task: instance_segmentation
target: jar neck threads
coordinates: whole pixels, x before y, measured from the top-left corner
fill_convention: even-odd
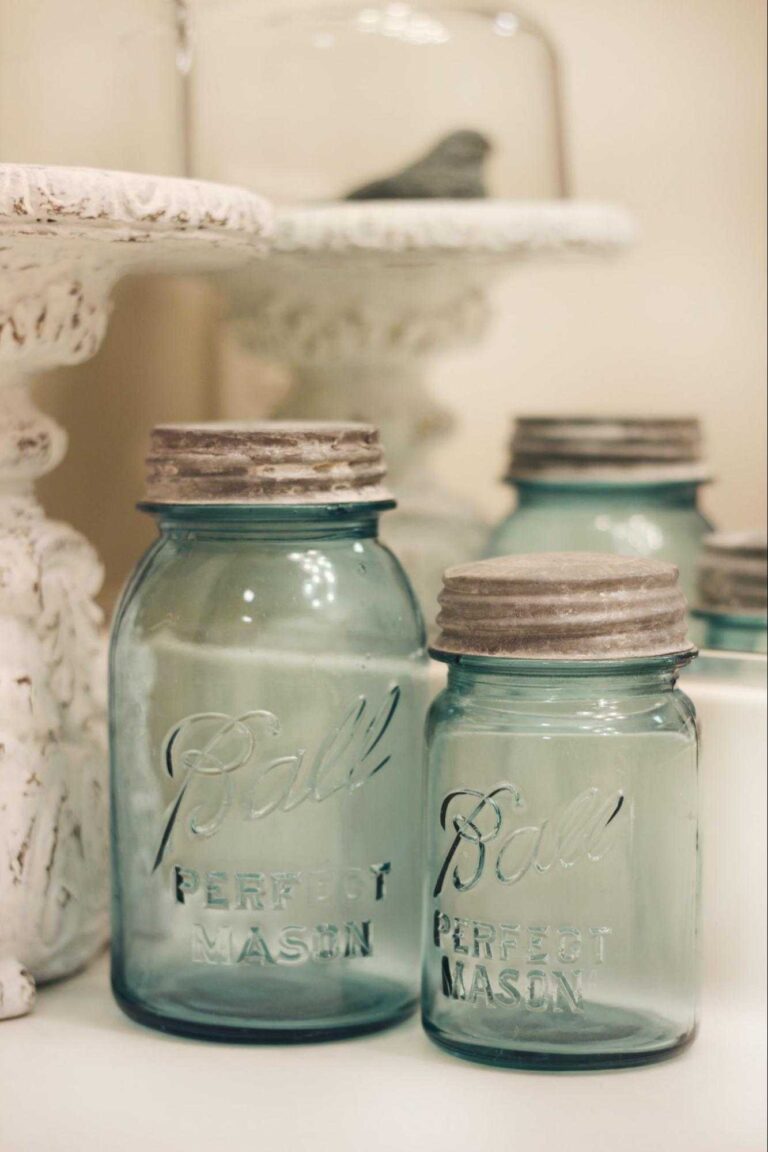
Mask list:
[[[387,504],[288,506],[252,505],[215,506],[207,505],[141,505],[141,509],[155,516],[162,534],[168,537],[201,540],[242,539],[281,542],[291,541],[304,542],[336,539],[355,540],[377,538],[380,512],[395,505],[391,502]]]
[[[491,699],[529,699],[582,698],[586,695],[621,696],[674,689],[681,671],[695,657],[692,651],[650,658],[609,661],[574,661],[570,662],[536,661],[467,656],[455,657],[448,667],[448,689],[459,694]]]
[[[597,499],[619,505],[626,503],[634,507],[640,502],[659,506],[692,509],[697,507],[699,492],[705,481],[694,482],[688,481],[644,482],[637,480],[620,481],[616,480],[592,481],[576,478],[572,482],[565,479],[556,480],[536,479],[519,480],[511,478],[506,481],[517,492],[518,508],[551,504],[561,506],[563,502],[591,504]]]

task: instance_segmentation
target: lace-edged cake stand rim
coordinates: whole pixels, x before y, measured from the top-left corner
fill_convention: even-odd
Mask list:
[[[332,204],[278,209],[269,253],[274,257],[311,256],[326,259],[332,255],[341,259],[392,256],[429,261],[444,257],[504,262],[538,254],[587,256],[621,251],[633,243],[638,232],[631,214],[620,208],[600,203],[568,201],[440,201],[432,200]]]
[[[17,271],[20,263],[39,256],[48,263],[58,259],[79,263],[101,262],[127,268],[145,266],[160,270],[222,269],[246,261],[265,249],[273,226],[273,212],[268,202],[258,195],[239,188],[172,177],[90,169],[0,163],[0,271]]]

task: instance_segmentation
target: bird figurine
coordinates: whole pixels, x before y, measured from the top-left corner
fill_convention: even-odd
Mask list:
[[[353,191],[345,198],[350,201],[410,199],[472,199],[487,198],[488,194],[485,175],[485,162],[492,150],[491,142],[480,132],[473,130],[461,130],[453,132],[442,139],[424,156],[397,174],[371,182]]]

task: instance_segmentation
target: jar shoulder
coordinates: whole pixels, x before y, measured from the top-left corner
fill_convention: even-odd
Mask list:
[[[142,558],[128,584],[115,617],[113,636],[115,643],[127,636],[148,636],[159,630],[203,643],[252,644],[269,632],[275,640],[291,645],[323,645],[338,649],[354,648],[357,640],[378,638],[388,650],[411,653],[425,648],[424,624],[410,584],[395,556],[376,539],[293,542],[271,542],[248,540],[209,542],[163,538]]]
[[[642,494],[631,502],[602,499],[598,496],[593,499],[582,498],[573,502],[566,496],[560,501],[553,499],[539,503],[533,501],[513,508],[501,521],[492,533],[489,550],[513,549],[519,540],[524,543],[539,537],[546,540],[548,533],[556,533],[561,540],[593,538],[597,545],[605,542],[606,534],[619,534],[626,546],[658,550],[666,545],[664,534],[668,532],[682,532],[696,539],[712,530],[712,523],[696,505],[667,504],[644,500]]]
[[[674,733],[693,743],[697,743],[698,731],[695,707],[689,697],[678,687],[664,691],[622,695],[592,693],[545,696],[535,691],[527,694],[523,691],[491,697],[453,690],[449,686],[434,700],[428,717],[427,734],[430,743],[445,739],[492,735],[540,735],[545,738],[561,735],[578,737],[582,735],[621,736],[659,732]]]

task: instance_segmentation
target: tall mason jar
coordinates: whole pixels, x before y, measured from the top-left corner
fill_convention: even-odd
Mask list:
[[[422,735],[428,688],[424,628],[412,591],[396,558],[376,540],[379,516],[395,504],[382,484],[385,469],[377,431],[362,424],[169,425],[153,431],[145,509],[157,519],[160,537],[138,566],[116,615],[111,650],[111,734],[114,888],[112,974],[115,997],[130,1017],[163,1030],[232,1041],[304,1041],[374,1030],[407,1015],[416,1003],[420,933],[420,839]]]
[[[669,561],[678,566],[684,594],[692,601],[696,583],[696,565],[701,542],[712,527],[699,508],[700,491],[710,477],[702,456],[702,435],[696,419],[644,419],[589,416],[576,418],[525,417],[516,422],[507,481],[516,489],[517,507],[493,532],[485,553],[490,557],[524,553],[576,550],[643,556]]]
[[[669,1055],[691,1041],[696,1027],[698,894],[697,731],[693,706],[677,686],[678,673],[695,653],[686,636],[686,605],[674,566],[655,561],[590,554],[539,555],[494,559],[447,571],[434,656],[448,664],[448,686],[432,707],[428,725],[427,851],[423,1018],[426,1031],[441,1047],[471,1060],[511,1067],[573,1070],[643,1064]]]

